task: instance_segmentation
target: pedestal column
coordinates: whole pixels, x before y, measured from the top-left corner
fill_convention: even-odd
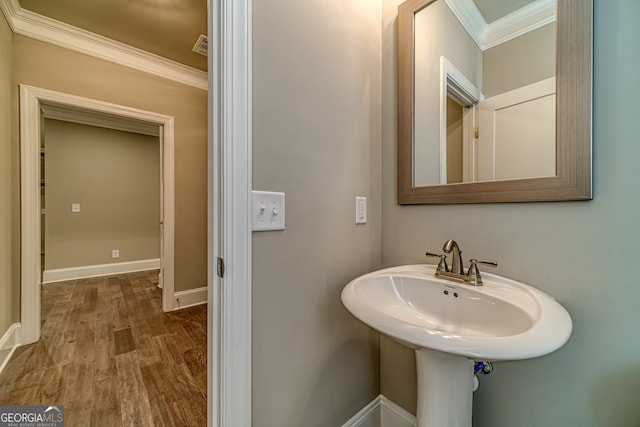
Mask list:
[[[417,375],[417,413],[418,427],[472,427],[472,395],[474,362],[468,358],[428,349],[416,349]]]

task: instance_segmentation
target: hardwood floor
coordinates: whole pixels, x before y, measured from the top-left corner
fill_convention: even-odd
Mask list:
[[[18,348],[0,378],[0,405],[64,405],[66,426],[192,426],[206,426],[206,396],[207,378],[206,355],[206,304],[164,314],[161,308],[161,290],[157,288],[157,272],[141,272],[130,274],[48,284],[42,286],[42,338],[36,343]]]

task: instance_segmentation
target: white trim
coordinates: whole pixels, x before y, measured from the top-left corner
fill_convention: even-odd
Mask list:
[[[159,137],[159,127],[157,124],[131,120],[126,118],[106,115],[102,113],[84,110],[79,110],[59,105],[46,105],[41,105],[43,117],[57,120],[98,127]]]
[[[510,14],[491,23],[487,27],[483,37],[483,50],[489,49],[555,21],[556,19],[556,0],[538,0],[524,6]]]
[[[478,88],[469,80],[445,57],[441,55],[440,60],[440,151],[440,184],[447,184],[447,99],[449,95],[457,101],[463,107],[470,107],[477,104],[483,97]]]
[[[365,427],[370,425],[372,419],[379,418],[381,410],[381,401],[382,395],[378,395],[377,397],[346,422],[341,427]]]
[[[21,319],[23,345],[35,342],[40,338],[40,252],[40,155],[40,104],[45,103],[61,104],[80,109],[86,109],[113,115],[154,123],[162,127],[163,159],[163,199],[164,233],[163,241],[164,267],[163,311],[169,311],[174,309],[174,212],[174,121],[173,117],[114,104],[20,84],[21,195]]]
[[[460,71],[445,57],[441,55],[440,59],[441,71],[441,77],[440,81],[441,89],[441,93],[445,95],[451,93],[454,98],[459,103],[464,106],[474,105],[484,98],[479,89]]]
[[[0,374],[1,374],[9,361],[14,352],[16,348],[22,344],[21,339],[21,323],[13,323],[8,329],[5,333],[0,339]]]
[[[417,418],[407,411],[387,398],[383,395],[378,395],[376,398],[345,423],[341,427],[369,427],[374,419],[379,418],[381,427],[417,427]]]
[[[383,427],[399,426],[416,427],[417,425],[417,418],[406,410],[384,396],[381,396],[381,403]],[[393,423],[384,422],[388,420],[393,420]]]
[[[445,0],[446,4],[479,48],[484,51],[555,21],[556,17],[556,0],[536,0],[488,25],[472,0]]]
[[[71,280],[103,276],[136,272],[142,271],[160,269],[160,259],[150,259],[144,260],[105,264],[46,270],[43,273],[43,284]]]
[[[40,138],[40,118],[39,101],[35,95],[21,86],[20,119],[21,195],[21,318],[23,338],[26,344],[36,342],[40,336],[40,271],[41,265],[40,256],[41,252],[40,243],[40,178],[39,174]]]
[[[207,303],[207,298],[208,286],[198,288],[184,291],[175,292],[174,297],[176,300],[176,310],[182,309]]]
[[[220,0],[209,3],[209,29],[210,41],[209,68],[210,72],[209,111],[209,231],[208,242],[209,330],[208,377],[208,425],[218,427],[230,426],[251,427],[251,274],[251,198],[252,170],[251,59],[252,53],[251,36],[251,0]],[[227,267],[223,279],[214,273],[218,257],[223,258]]]
[[[14,33],[38,40],[141,71],[204,90],[208,88],[206,72],[179,63],[128,45],[38,14],[22,8],[17,0],[0,0],[0,7]]]

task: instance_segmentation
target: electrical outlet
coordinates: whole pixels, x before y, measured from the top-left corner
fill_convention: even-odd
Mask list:
[[[119,258],[120,254],[119,255],[119,250],[115,249],[111,251],[113,252],[112,253],[111,255],[112,259],[116,259]]]

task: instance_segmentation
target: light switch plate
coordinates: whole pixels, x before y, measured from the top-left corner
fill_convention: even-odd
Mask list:
[[[71,206],[71,212],[74,213],[79,213],[80,211],[80,204],[78,203],[73,203]]]
[[[366,224],[367,220],[367,197],[356,197],[356,208],[355,217],[356,219],[355,224]]]
[[[285,230],[285,193],[260,191],[252,191],[252,219],[253,231]]]

